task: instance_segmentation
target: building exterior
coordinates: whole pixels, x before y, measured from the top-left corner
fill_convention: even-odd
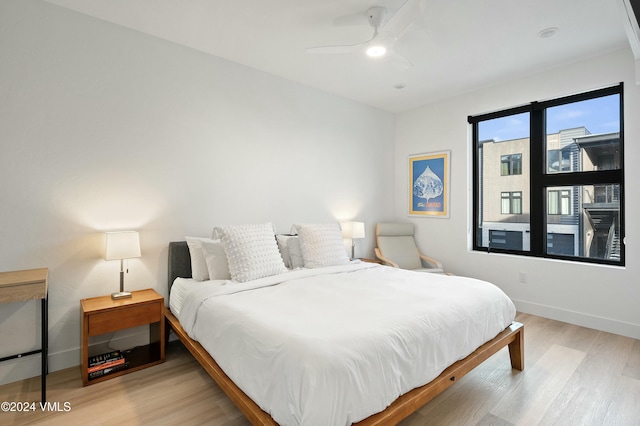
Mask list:
[[[481,245],[493,249],[504,249],[526,251],[530,250],[530,183],[529,138],[502,141],[488,140],[482,141],[480,151],[481,177],[480,181],[482,197],[479,222],[481,226]],[[546,188],[546,198],[547,253],[550,254],[620,260],[620,189],[617,185],[586,185]],[[546,173],[560,173],[620,169],[620,136],[619,132],[592,135],[584,126],[560,131],[546,136]]]

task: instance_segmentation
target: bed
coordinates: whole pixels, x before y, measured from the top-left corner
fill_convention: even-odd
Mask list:
[[[416,273],[377,265],[352,264],[318,268],[313,271],[299,270],[230,286],[212,281],[193,282],[190,252],[185,241],[169,243],[169,282],[170,303],[166,310],[167,330],[171,329],[253,425],[300,424],[346,424],[371,425],[394,424],[405,418],[446,389],[478,365],[504,347],[508,345],[511,365],[517,371],[524,368],[523,325],[513,321],[515,308],[495,309],[502,325],[479,325],[493,322],[478,317],[458,322],[446,318],[426,319],[419,316],[420,304],[401,298],[408,295],[389,296],[383,281],[394,281],[392,293],[408,293],[409,298],[417,300],[430,284],[420,286],[410,283]],[[406,331],[404,322],[390,309],[388,313],[375,303],[402,303],[406,312],[418,309],[410,316],[421,324],[433,322],[428,336],[412,330]],[[459,277],[442,276],[435,280],[451,280],[445,285],[434,283],[447,294],[436,306],[449,304],[457,297],[449,289],[486,288],[485,283]],[[325,316],[305,314],[317,305],[331,307]],[[432,351],[415,343],[429,339],[444,339],[440,345],[431,343]],[[351,296],[368,294],[363,308],[354,305]],[[281,331],[287,315],[293,319],[294,327]],[[388,335],[386,343],[374,339],[370,334]],[[286,302],[289,293],[300,302],[298,311],[295,303]],[[445,336],[454,333],[463,336],[452,343]],[[370,329],[364,338],[359,331],[362,326]],[[395,346],[395,352],[384,353],[388,346]],[[489,284],[489,293],[501,292]],[[465,309],[454,309],[460,317]],[[451,332],[442,324],[452,324]],[[244,333],[254,329],[255,335]]]

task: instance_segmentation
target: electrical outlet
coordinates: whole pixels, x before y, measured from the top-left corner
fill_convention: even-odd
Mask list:
[[[519,274],[519,282],[522,283],[527,283],[528,281],[528,276],[527,272],[520,271]]]

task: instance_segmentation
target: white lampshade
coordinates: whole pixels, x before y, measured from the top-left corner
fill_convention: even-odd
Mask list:
[[[341,222],[342,236],[344,238],[358,239],[365,238],[365,224],[362,222],[346,222],[342,223]]]
[[[122,231],[118,232],[106,232],[106,247],[105,260],[118,260],[132,258],[141,256],[139,233],[136,231]]]

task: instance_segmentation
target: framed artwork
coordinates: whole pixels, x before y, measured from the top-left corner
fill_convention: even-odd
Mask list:
[[[409,216],[449,218],[449,190],[450,182],[449,178],[450,160],[450,151],[443,151],[434,153],[418,154],[409,156]]]

